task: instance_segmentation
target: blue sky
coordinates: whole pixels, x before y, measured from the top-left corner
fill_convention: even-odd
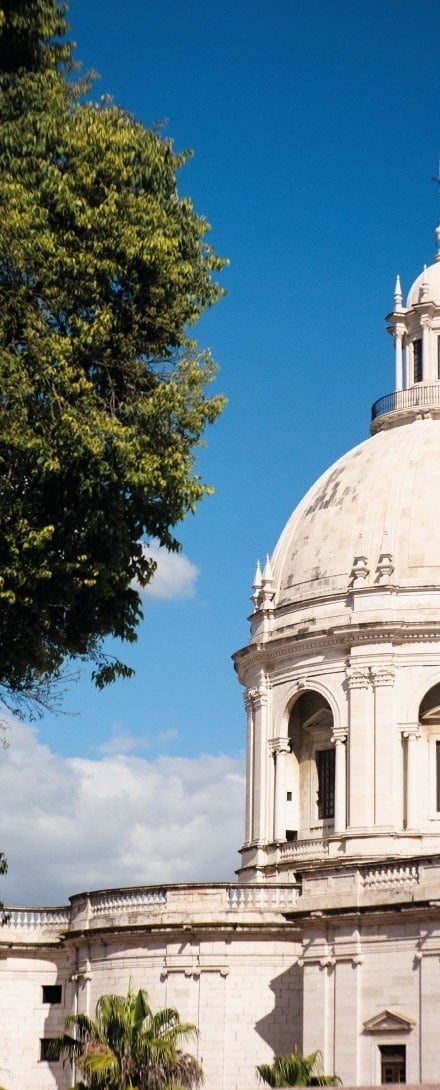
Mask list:
[[[99,695],[85,678],[66,695],[66,716],[43,718],[36,733],[14,726],[1,762],[3,846],[11,865],[2,896],[9,901],[56,901],[82,888],[145,881],[230,878],[238,862],[236,851],[242,840],[244,709],[229,655],[247,642],[251,584],[257,558],[271,552],[291,511],[313,480],[340,454],[367,436],[370,403],[393,388],[393,352],[383,319],[391,307],[395,275],[400,272],[404,294],[425,263],[432,262],[440,199],[432,180],[440,150],[439,8],[436,0],[271,0],[124,0],[70,0],[70,19],[78,59],[101,74],[94,95],[109,93],[147,126],[163,118],[177,149],[193,147],[195,156],[180,173],[179,188],[212,225],[211,242],[231,263],[221,276],[228,296],[203,318],[196,330],[200,345],[210,347],[221,368],[216,385],[229,399],[223,417],[208,433],[197,464],[216,491],[180,529],[186,567],[170,571],[169,598],[149,597],[138,645],[126,652],[137,676]],[[79,851],[78,808],[89,832],[90,849]],[[128,820],[139,833],[139,848],[123,846]],[[93,783],[103,808],[91,803],[84,784]],[[104,849],[106,832],[120,853]],[[156,812],[159,793],[167,802]]]

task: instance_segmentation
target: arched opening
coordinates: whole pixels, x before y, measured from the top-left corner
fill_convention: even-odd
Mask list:
[[[335,746],[332,740],[334,723],[330,705],[322,694],[312,690],[308,690],[299,696],[291,710],[289,718],[289,731],[290,757],[287,788],[287,797],[296,798],[296,825],[298,840],[328,835],[334,828],[335,800]],[[289,828],[286,833],[288,839],[293,839]]]
[[[440,816],[440,683],[436,683],[424,696],[419,706],[419,722],[422,734],[427,743],[428,751],[429,804],[429,812]]]

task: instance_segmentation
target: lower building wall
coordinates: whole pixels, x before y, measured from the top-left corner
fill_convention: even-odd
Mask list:
[[[92,1014],[98,997],[110,991],[125,994],[129,986],[147,989],[153,1009],[169,1006],[176,1007],[182,1020],[191,1022],[200,1028],[198,1038],[189,1048],[200,1060],[204,1069],[206,1090],[250,1090],[257,1085],[256,1064],[272,1060],[273,1053],[290,1051],[301,1039],[302,1005],[302,975],[297,965],[298,948],[292,941],[264,933],[259,936],[230,934],[223,936],[214,930],[199,936],[195,930],[192,934],[112,937],[111,933],[77,949],[78,967],[87,973],[89,968],[91,978],[79,987],[78,1009]]]
[[[405,1082],[417,1084],[438,1083],[440,1064],[440,1040],[438,1016],[438,998],[440,990],[440,925],[435,908],[423,913],[418,920],[405,919],[411,912],[392,913],[392,919],[368,917],[350,924],[343,920],[326,921],[319,926],[315,920],[304,928],[304,1051],[308,1052],[319,1046],[323,1050],[325,1071],[337,1073],[345,1085],[374,1086],[382,1082],[381,1063],[385,1049],[395,1045],[405,1057]]]
[[[221,928],[187,932],[179,928],[156,933],[105,930],[99,935],[68,937],[58,951],[18,952],[0,961],[0,1017],[2,1029],[0,1083],[7,1090],[66,1090],[71,1086],[70,1067],[40,1059],[40,1040],[62,1032],[65,1015],[76,1010],[93,1016],[98,998],[105,993],[126,994],[129,987],[147,989],[153,1009],[168,1006],[176,1007],[182,1020],[199,1026],[198,1038],[187,1047],[201,1060],[205,1076],[204,1090],[253,1090],[258,1086],[256,1064],[271,1061],[275,1052],[287,1052],[301,1042],[302,1002],[301,970],[297,967],[298,945],[272,928],[250,933],[222,932]],[[42,986],[55,983],[62,984],[62,1002],[53,1006],[42,1003]]]
[[[62,1068],[62,1064],[51,1064],[41,1059],[41,1041],[56,1036],[63,1030],[65,1015],[71,1011],[66,981],[68,977],[68,957],[62,948],[54,951],[16,951],[0,957],[0,1020],[1,1032],[0,1055],[0,1085],[7,1090],[64,1090],[71,1085],[68,1070]],[[53,1004],[43,1000],[43,986],[61,984],[61,1002]]]

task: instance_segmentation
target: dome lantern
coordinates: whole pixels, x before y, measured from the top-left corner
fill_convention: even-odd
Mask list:
[[[373,404],[371,430],[372,434],[382,429],[396,426],[426,416],[440,418],[440,224],[436,229],[437,252],[433,264],[424,268],[411,287],[404,307],[399,275],[397,279],[394,292],[394,309],[387,317],[387,327],[394,340],[395,356],[395,388],[393,392],[382,397]]]

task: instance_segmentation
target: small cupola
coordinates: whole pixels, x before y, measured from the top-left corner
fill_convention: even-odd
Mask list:
[[[394,310],[386,317],[388,332],[393,336],[395,360],[395,387],[393,392],[381,398],[373,405],[371,430],[372,434],[386,427],[395,426],[423,416],[440,417],[440,223],[435,230],[437,248],[433,265],[424,268],[412,285],[404,306],[400,277],[397,276],[394,291]]]

